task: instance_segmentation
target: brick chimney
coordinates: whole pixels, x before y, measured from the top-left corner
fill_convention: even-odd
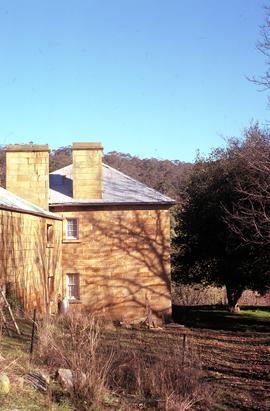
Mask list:
[[[73,143],[73,196],[74,199],[102,199],[102,154],[103,148],[101,143]]]
[[[16,144],[6,146],[6,189],[26,200],[27,200],[40,207],[48,210],[49,171],[49,150],[48,145],[23,145]]]

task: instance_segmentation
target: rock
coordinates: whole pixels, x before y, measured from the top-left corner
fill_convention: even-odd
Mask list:
[[[116,331],[116,327],[112,321],[107,321],[103,323],[103,329],[106,331]]]
[[[69,369],[59,368],[57,374],[57,375],[59,382],[64,389],[68,391],[72,390],[73,388],[73,378],[72,371]]]
[[[8,394],[10,390],[10,381],[8,376],[4,373],[0,374],[0,394]]]
[[[181,324],[173,323],[169,323],[168,325],[167,323],[165,327],[168,328],[185,328],[185,326]]]
[[[56,376],[60,384],[65,391],[69,391],[69,392],[73,389],[74,385],[74,378],[72,371],[69,369],[59,368],[56,374]],[[79,373],[75,378],[78,378],[82,384],[85,384],[87,379],[86,374],[82,372],[79,372]]]
[[[41,391],[46,392],[48,388],[49,384],[49,377],[41,372],[32,371],[24,375],[24,380],[31,384],[33,386],[37,389]]]
[[[151,331],[163,331],[165,330],[161,327],[156,325],[156,326],[151,328]]]

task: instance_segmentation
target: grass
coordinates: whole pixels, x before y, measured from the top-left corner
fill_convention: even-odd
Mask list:
[[[269,374],[270,364],[269,348],[270,344],[270,314],[269,309],[261,310],[251,307],[243,310],[238,314],[230,314],[218,307],[183,308],[178,310],[174,308],[174,314],[179,314],[177,319],[185,323],[187,327],[176,329],[166,328],[162,330],[130,329],[118,328],[104,331],[103,338],[108,347],[116,344],[128,351],[132,349],[153,354],[157,354],[162,358],[183,349],[185,335],[185,345],[193,357],[193,361],[199,361],[202,372],[201,379],[212,403],[205,406],[199,403],[192,406],[191,410],[230,411],[268,411],[270,407],[270,378]],[[25,385],[22,391],[17,383],[12,387],[12,392],[4,400],[0,399],[0,411],[6,411],[16,408],[22,411],[46,409],[52,411],[69,411],[74,410],[70,403],[54,404],[45,396]],[[21,375],[31,366],[29,362],[29,337],[31,328],[26,321],[19,325],[25,330],[22,338],[15,338],[3,337],[0,341],[0,352],[9,362],[15,360],[13,368],[15,378]],[[111,406],[107,405],[106,410],[115,410],[120,411],[120,407]],[[190,356],[183,357],[187,363]]]
[[[252,410],[265,411],[270,409],[270,378],[269,374],[270,364],[269,348],[270,344],[270,307],[241,307],[241,312],[234,314],[230,313],[220,306],[203,306],[191,307],[173,306],[173,312],[174,320],[179,323],[184,324],[187,328],[180,331],[191,334],[201,355],[201,359],[206,376],[215,394],[215,404],[213,409],[222,411],[233,410],[247,411]]]
[[[249,309],[245,309],[245,308],[240,311],[240,314],[246,316],[250,316],[257,319],[268,319],[269,321],[270,317],[270,308],[269,311],[265,310],[255,309],[253,310]]]
[[[261,309],[251,308],[246,309],[242,306],[240,313],[229,313],[223,306],[194,306],[190,307],[184,306],[175,306],[173,308],[173,318],[175,322],[182,324],[188,327],[197,328],[204,328],[216,330],[253,332],[268,333],[270,328],[270,308]]]
[[[59,411],[72,411],[73,409],[68,401],[64,402],[60,405],[56,404],[52,404],[50,400],[45,396],[29,386],[21,387],[23,388],[17,386],[6,396],[0,397],[0,410],[3,411],[15,410],[30,411],[38,411],[42,410]]]
[[[161,350],[156,343],[156,338],[152,339],[152,344],[146,343],[147,334],[141,328],[135,331],[143,339],[138,345],[134,345],[134,333],[123,334],[121,328],[115,329],[110,338],[105,325],[96,320],[96,318],[78,313],[43,322],[40,329],[40,336],[35,357],[37,363],[45,364],[52,370],[56,370],[60,367],[68,368],[72,371],[74,384],[70,394],[74,404],[81,411],[88,411],[93,404],[101,409],[108,406],[107,399],[104,404],[104,398],[118,402],[118,408],[129,411],[134,409],[169,411],[184,411],[193,409],[195,405],[208,403],[204,385],[202,381],[201,363],[191,344],[187,345],[177,344],[172,345],[167,340]]]
[[[31,370],[36,369],[36,367],[31,363],[29,353],[31,329],[31,322],[23,320],[18,320],[19,325],[22,335],[20,336],[9,337],[4,335],[0,336],[0,353],[3,359],[0,359],[0,371],[6,373],[9,377],[11,384],[11,389],[8,395],[0,395],[0,411],[18,410],[23,411],[38,411],[42,410],[55,411],[73,411],[70,402],[66,400],[59,404],[52,403],[50,394],[47,395],[40,392],[33,388],[23,380],[23,375]]]
[[[212,402],[207,408],[194,407],[193,410],[230,411],[249,411],[253,410],[270,411],[270,378],[269,374],[270,362],[269,354],[270,334],[264,333],[255,333],[215,330],[209,329],[189,328],[169,329],[165,331],[119,330],[118,337],[121,343],[127,346],[138,347],[160,353],[168,352],[168,347],[172,348],[182,346],[185,334],[187,346],[191,346],[198,355],[203,371],[202,380]],[[106,335],[107,343],[111,344],[115,338],[115,332]]]

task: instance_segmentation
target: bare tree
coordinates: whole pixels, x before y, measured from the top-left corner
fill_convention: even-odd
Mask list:
[[[257,244],[265,246],[270,244],[270,139],[269,132],[260,130],[258,126],[250,128],[247,132],[245,140],[240,143],[234,142],[234,154],[244,165],[246,172],[245,178],[240,178],[235,188],[239,194],[238,201],[233,206],[233,211],[227,211],[225,219],[231,230],[239,236],[244,243]]]
[[[248,79],[260,87],[260,91],[264,91],[270,89],[270,6],[265,6],[265,19],[264,23],[260,28],[260,40],[258,41],[256,46],[258,50],[265,58],[266,70],[264,74],[258,77],[256,75]]]

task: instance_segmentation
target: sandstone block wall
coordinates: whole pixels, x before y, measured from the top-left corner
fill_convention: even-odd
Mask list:
[[[6,153],[6,189],[24,199],[29,201],[44,209],[48,209],[49,172],[49,150],[47,145],[13,145],[7,146]]]
[[[73,195],[74,199],[98,199],[102,198],[102,147],[100,143],[73,143]]]
[[[56,311],[57,307],[57,295],[62,293],[61,247],[62,233],[62,221],[48,219],[41,217],[12,211],[0,210],[0,238],[1,242],[0,255],[0,286],[10,282],[19,300],[26,311],[32,311],[35,305],[41,311]],[[48,225],[52,227],[50,238],[47,238]]]
[[[168,210],[142,209],[119,209],[119,207],[113,207],[96,210],[64,212],[60,214],[65,218],[77,218],[79,226],[79,240],[63,240],[63,278],[68,273],[78,273],[80,282],[80,301],[73,303],[71,307],[102,313],[107,317],[127,320],[146,319],[146,301],[148,301],[155,317],[160,319],[171,314],[170,265],[170,216]]]

